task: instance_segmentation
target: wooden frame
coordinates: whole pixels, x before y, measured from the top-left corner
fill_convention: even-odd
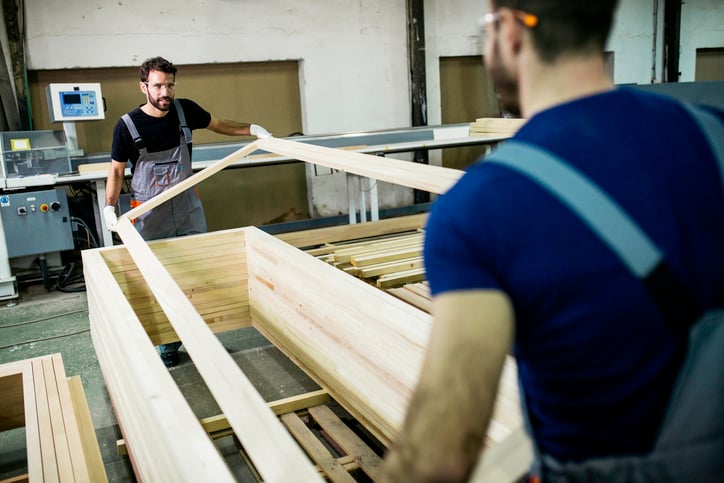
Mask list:
[[[311,376],[385,445],[391,442],[401,424],[409,397],[416,382],[429,332],[430,315],[294,248],[311,242],[315,236],[288,234],[288,243],[252,227],[145,243],[129,221],[185,190],[259,148],[357,174],[443,194],[460,176],[462,172],[271,138],[256,141],[122,216],[115,228],[126,246],[84,251],[83,255],[93,341],[136,474],[141,480],[228,481],[231,475],[158,357],[152,345],[180,338],[264,481],[317,481],[317,472],[212,333],[253,324]],[[359,232],[393,232],[394,221],[388,221],[359,225]],[[336,227],[325,232],[328,236],[354,233],[354,227]],[[519,418],[508,431],[519,427]]]

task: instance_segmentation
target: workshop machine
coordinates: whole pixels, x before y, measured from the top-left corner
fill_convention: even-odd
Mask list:
[[[73,231],[82,220],[74,219],[71,215],[65,188],[57,187],[59,177],[67,176],[73,172],[71,157],[84,154],[77,144],[75,121],[104,119],[103,104],[99,84],[50,84],[46,91],[51,122],[63,122],[63,130],[49,130],[0,132],[0,300],[17,298],[17,281],[11,270],[11,258],[15,266],[38,263],[45,287],[49,289],[48,274],[49,267],[62,267],[60,252],[74,249]]]

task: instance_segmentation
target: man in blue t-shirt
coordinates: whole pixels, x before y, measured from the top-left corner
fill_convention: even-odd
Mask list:
[[[564,204],[530,179],[501,165],[483,162],[473,165],[458,183],[435,203],[426,228],[425,265],[433,297],[434,323],[422,373],[397,444],[390,450],[379,481],[455,481],[467,479],[479,456],[490,419],[504,357],[511,350],[516,357],[532,438],[540,452],[558,465],[619,456],[642,456],[653,449],[685,351],[686,339],[666,325],[658,308],[639,279],[633,277],[616,255]],[[614,89],[604,69],[603,52],[617,0],[578,2],[559,0],[493,0],[485,19],[485,63],[495,84],[503,108],[529,119],[513,138],[554,153],[589,178],[619,203],[659,246],[674,274],[690,289],[699,308],[719,307],[724,290],[724,190],[715,153],[695,121],[678,102],[631,89]],[[722,112],[713,112],[723,122]]]

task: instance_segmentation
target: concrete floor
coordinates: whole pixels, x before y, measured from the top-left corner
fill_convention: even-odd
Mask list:
[[[70,293],[46,290],[42,285],[20,286],[20,294],[17,300],[0,302],[0,364],[55,353],[61,353],[67,375],[80,375],[85,391],[109,481],[114,482],[135,481],[128,458],[117,453],[116,441],[122,437],[106,389],[90,336],[86,292]],[[266,401],[271,401],[315,390],[318,386],[257,331],[251,327],[218,335],[221,341]],[[200,418],[218,415],[220,411],[182,346],[180,364],[170,371],[195,414]],[[0,433],[0,480],[27,472],[25,450],[24,429]],[[217,439],[217,445],[240,481],[255,481],[235,449],[231,438]]]

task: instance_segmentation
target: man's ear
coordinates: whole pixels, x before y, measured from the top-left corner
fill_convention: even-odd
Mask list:
[[[147,86],[144,82],[140,81],[139,82],[139,87],[142,93],[145,95],[147,94]]]

